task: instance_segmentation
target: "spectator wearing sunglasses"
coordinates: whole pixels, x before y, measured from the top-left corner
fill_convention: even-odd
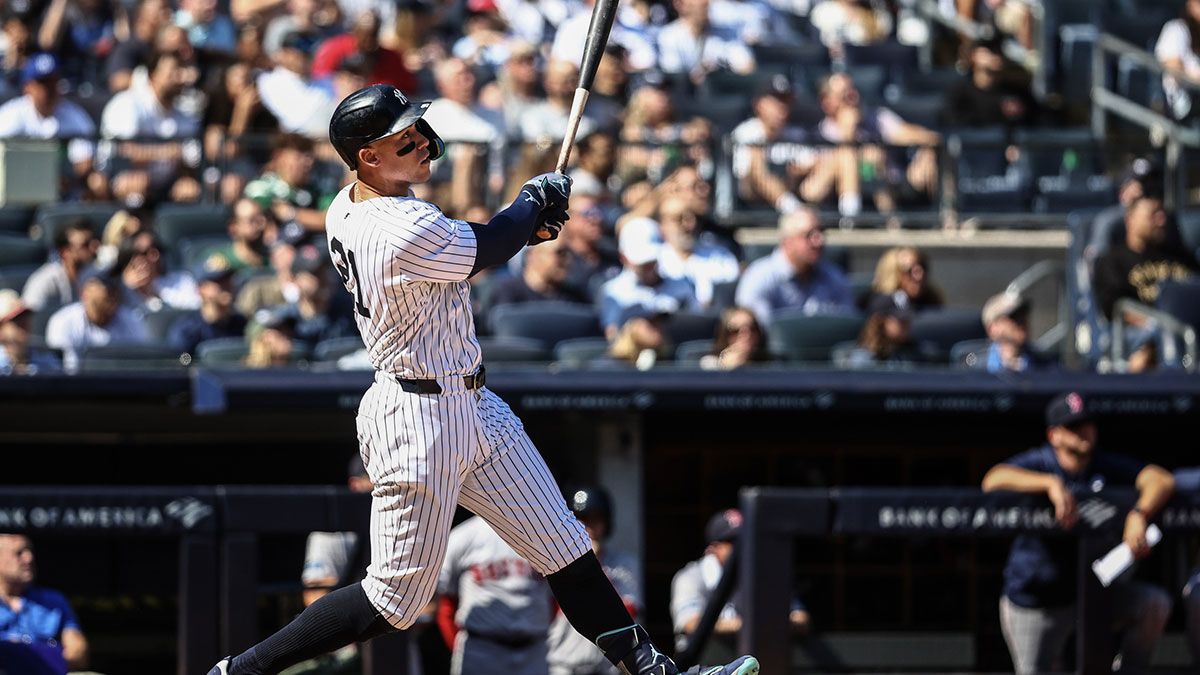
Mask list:
[[[707,370],[729,370],[739,368],[748,364],[766,362],[770,360],[762,330],[753,313],[745,308],[731,307],[722,313],[715,337],[712,351],[700,359],[700,367]]]

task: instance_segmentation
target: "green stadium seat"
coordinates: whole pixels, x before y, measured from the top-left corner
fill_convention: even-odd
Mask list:
[[[0,232],[26,235],[34,220],[34,209],[30,207],[14,206],[5,206],[0,208]]]
[[[665,334],[672,343],[677,344],[695,340],[712,339],[715,334],[719,321],[717,315],[682,311],[671,314],[665,319],[662,327]]]
[[[675,360],[682,364],[696,365],[700,362],[701,358],[708,354],[712,351],[714,343],[712,339],[702,339],[698,340],[692,340],[680,343],[676,348],[675,355]]]
[[[357,336],[349,336],[324,340],[316,345],[313,351],[314,360],[320,362],[334,362],[343,357],[365,348],[361,338]]]
[[[24,265],[39,265],[48,259],[48,249],[40,242],[18,234],[0,234],[0,267]]]
[[[35,218],[38,238],[48,250],[52,249],[54,236],[63,225],[76,218],[82,218],[91,223],[97,236],[101,235],[109,220],[124,207],[116,202],[69,202],[65,203],[44,205],[37,210]]]
[[[777,313],[766,328],[769,351],[778,358],[790,361],[808,361],[825,362],[830,360],[833,347],[839,343],[857,339],[865,319],[862,315],[851,313],[836,313],[808,315],[794,311]]]
[[[227,337],[207,340],[202,342],[196,347],[195,354],[196,360],[200,366],[237,367],[242,366],[242,361],[248,353],[248,344],[243,337]]]
[[[164,204],[155,212],[153,229],[164,246],[172,250],[182,239],[201,236],[226,235],[231,209],[223,204]]]
[[[488,312],[492,335],[499,337],[517,337],[539,340],[544,351],[548,352],[558,343],[569,338],[588,337],[597,337],[602,335],[597,314],[592,306],[573,303],[548,301],[501,305],[493,308]]]
[[[562,365],[573,368],[582,368],[595,359],[608,353],[609,343],[604,337],[583,337],[564,340],[554,346],[554,360]]]
[[[161,344],[148,344],[144,345],[111,345],[89,348],[80,356],[80,370],[85,372],[117,370],[124,371],[149,370],[165,370],[182,368],[191,362],[189,358],[181,357],[180,351]]]
[[[551,353],[541,340],[514,336],[497,336],[495,337],[482,337],[478,338],[484,362],[542,362],[551,360]]]
[[[181,318],[194,314],[197,310],[171,308],[163,308],[158,311],[147,313],[143,318],[143,322],[151,338],[157,340],[165,340],[172,325]]]
[[[19,293],[23,291],[26,282],[33,272],[38,269],[39,265],[17,265],[0,267],[0,288],[5,289],[12,289]]]

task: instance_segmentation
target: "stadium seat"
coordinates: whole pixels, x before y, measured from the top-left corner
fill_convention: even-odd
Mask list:
[[[935,130],[939,129],[941,125],[941,114],[945,104],[944,96],[940,93],[931,94],[906,94],[896,101],[887,103],[887,107],[894,112],[905,121]]]
[[[502,305],[492,308],[489,313],[489,322],[492,335],[499,337],[522,337],[540,341],[542,348],[548,352],[561,341],[572,338],[601,336],[602,332],[594,308],[588,305],[550,301]]]
[[[1180,239],[1185,249],[1195,255],[1200,254],[1200,209],[1182,209],[1176,212],[1176,221],[1178,225]]]
[[[1092,83],[1092,74],[1091,67],[1092,55],[1100,30],[1094,23],[1071,23],[1059,26],[1057,31],[1059,44],[1058,49],[1046,54],[1058,54],[1058,66],[1060,70],[1059,89],[1067,100],[1078,105],[1086,104],[1089,100]],[[1051,58],[1046,61],[1055,60]]]
[[[1095,176],[1087,184],[1077,186],[1061,185],[1056,181],[1043,180],[1039,185],[1037,193],[1033,198],[1033,210],[1039,213],[1068,213],[1079,209],[1092,207],[1098,204],[1111,204],[1117,202],[1117,189],[1112,180],[1105,176]]]
[[[953,345],[949,351],[949,361],[952,366],[974,370],[982,370],[986,368],[986,356],[992,342],[987,339],[974,339],[960,342]]]
[[[884,90],[889,81],[889,70],[885,65],[869,63],[868,64],[848,65],[845,72],[851,77],[859,93],[862,104],[868,106],[875,106],[885,103]]]
[[[717,134],[721,135],[730,133],[736,126],[751,116],[751,108],[749,99],[738,96],[722,96],[695,102],[691,105],[700,107],[677,107],[677,110],[702,110],[704,116],[713,126]]]
[[[227,233],[227,226],[230,215],[230,208],[223,204],[164,204],[155,212],[153,228],[162,244],[172,250],[182,239],[199,236],[216,235],[223,235]]]
[[[774,44],[758,44],[751,46],[758,65],[788,66],[799,65],[828,67],[830,63],[829,49],[819,43],[799,44],[789,44],[778,43]]]
[[[1195,279],[1176,281],[1167,281],[1160,284],[1158,297],[1156,301],[1156,307],[1196,329],[1200,330],[1200,280]]]
[[[1120,95],[1138,104],[1156,109],[1160,109],[1165,103],[1165,93],[1162,86],[1162,81],[1157,73],[1146,68],[1131,58],[1124,55],[1117,58],[1117,72],[1114,90]]]
[[[16,206],[5,206],[0,208],[0,232],[6,233],[27,234],[29,229],[33,222],[34,218],[34,209],[30,207]]]
[[[164,308],[159,311],[147,313],[142,320],[151,338],[155,340],[165,340],[172,325],[181,318],[198,312],[196,310],[169,308]]]
[[[1004,151],[1008,141],[1007,131],[1001,127],[957,130],[947,134],[947,146],[956,180],[957,205],[960,212],[987,211],[1010,212],[1024,208],[1028,202],[1029,187],[1020,174],[1018,167],[1010,165]]]
[[[39,269],[37,265],[0,266],[0,288],[12,289],[19,293],[23,291],[26,282],[33,272]]]
[[[510,336],[496,337],[478,337],[484,363],[501,362],[534,362],[549,361],[552,355],[541,340],[529,338]]]
[[[1093,177],[1104,174],[1105,169],[1099,144],[1089,128],[1041,128],[1037,129],[1017,129],[1012,137],[1020,152],[1020,163],[1024,174],[1035,181],[1045,177],[1065,178],[1069,185],[1084,185]]]
[[[760,64],[753,73],[745,74],[719,70],[707,74],[697,90],[697,98],[704,100],[725,99],[736,97],[743,101],[750,102],[760,85],[774,75],[781,74],[791,77],[784,67]],[[699,108],[696,112],[702,112]]]
[[[52,248],[54,236],[63,225],[76,218],[82,218],[91,223],[97,236],[100,236],[109,220],[123,207],[119,204],[114,202],[70,202],[45,205],[37,209],[35,220],[38,230],[38,237],[48,250]]]
[[[36,336],[44,336],[46,331],[46,327],[50,319],[62,306],[57,304],[49,304],[39,311],[35,311],[31,322],[30,331],[31,335]]]
[[[718,283],[713,285],[713,297],[711,303],[710,310],[718,313],[734,305],[735,303],[736,288],[738,281],[733,281]]]
[[[784,312],[774,316],[766,329],[769,350],[776,357],[791,361],[829,361],[833,347],[838,343],[857,339],[865,318],[858,314],[823,314],[809,315],[793,312]]]
[[[132,370],[157,370],[182,368],[190,361],[181,358],[180,351],[161,344],[149,344],[145,345],[110,345],[90,348],[80,355],[80,371]]]
[[[665,334],[670,341],[676,345],[689,341],[713,338],[719,321],[716,315],[682,311],[670,315],[666,318],[662,327]]]
[[[944,355],[957,343],[967,340],[986,338],[986,332],[982,324],[980,310],[973,308],[955,308],[930,309],[916,313],[912,321],[910,332],[912,340],[917,343],[931,343]]]
[[[48,250],[42,243],[19,234],[0,234],[0,266],[38,265],[46,261],[48,254]]]
[[[916,68],[906,68],[900,72],[898,81],[887,90],[887,101],[893,102],[907,95],[920,94],[944,94],[951,85],[963,80],[965,76],[952,67],[944,67],[926,71]]]
[[[695,365],[699,363],[702,357],[712,352],[714,343],[712,339],[701,339],[683,342],[677,345],[675,353],[675,360],[682,364],[686,364]]]
[[[1142,4],[1135,8],[1117,8],[1109,7],[1100,13],[1104,31],[1112,34],[1119,38],[1127,41],[1144,50],[1152,51],[1165,23],[1178,15],[1178,11],[1171,11],[1165,7],[1148,6]]]
[[[554,360],[562,365],[573,368],[580,368],[585,367],[594,359],[604,355],[608,352],[609,344],[604,337],[584,337],[564,340],[555,345],[553,350]]]
[[[868,65],[878,65],[899,70],[918,69],[918,52],[917,47],[890,41],[881,43],[857,45],[847,44],[843,45],[845,63],[849,66]]]
[[[313,354],[314,360],[320,362],[335,362],[342,357],[356,352],[364,348],[363,340],[357,336],[348,336],[323,340],[314,347]]]
[[[240,366],[242,361],[248,353],[248,345],[244,337],[227,337],[207,340],[198,344],[195,350],[195,355],[197,363],[204,366]]]
[[[196,269],[215,251],[230,245],[231,239],[226,235],[210,235],[204,236],[190,237],[180,240],[176,246],[169,250],[168,256],[171,258],[173,267],[189,271]]]

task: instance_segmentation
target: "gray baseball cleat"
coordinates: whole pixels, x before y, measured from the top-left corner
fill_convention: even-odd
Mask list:
[[[228,675],[231,667],[232,659],[231,657],[226,657],[222,659],[215,665],[210,670],[206,675]]]
[[[623,675],[680,675],[680,671],[672,660],[657,650],[642,626],[635,625],[627,628],[602,635],[596,640],[597,645]],[[759,664],[757,659],[751,656],[742,656],[726,666],[695,666],[682,675],[759,675]]]

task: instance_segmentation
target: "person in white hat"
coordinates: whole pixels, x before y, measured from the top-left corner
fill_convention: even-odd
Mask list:
[[[696,310],[699,305],[693,285],[684,278],[666,279],[659,271],[658,260],[663,244],[658,223],[648,217],[628,221],[621,229],[618,239],[618,249],[624,270],[602,286],[600,294],[601,320],[606,335],[611,341],[628,319],[653,317],[672,313],[682,310]]]

